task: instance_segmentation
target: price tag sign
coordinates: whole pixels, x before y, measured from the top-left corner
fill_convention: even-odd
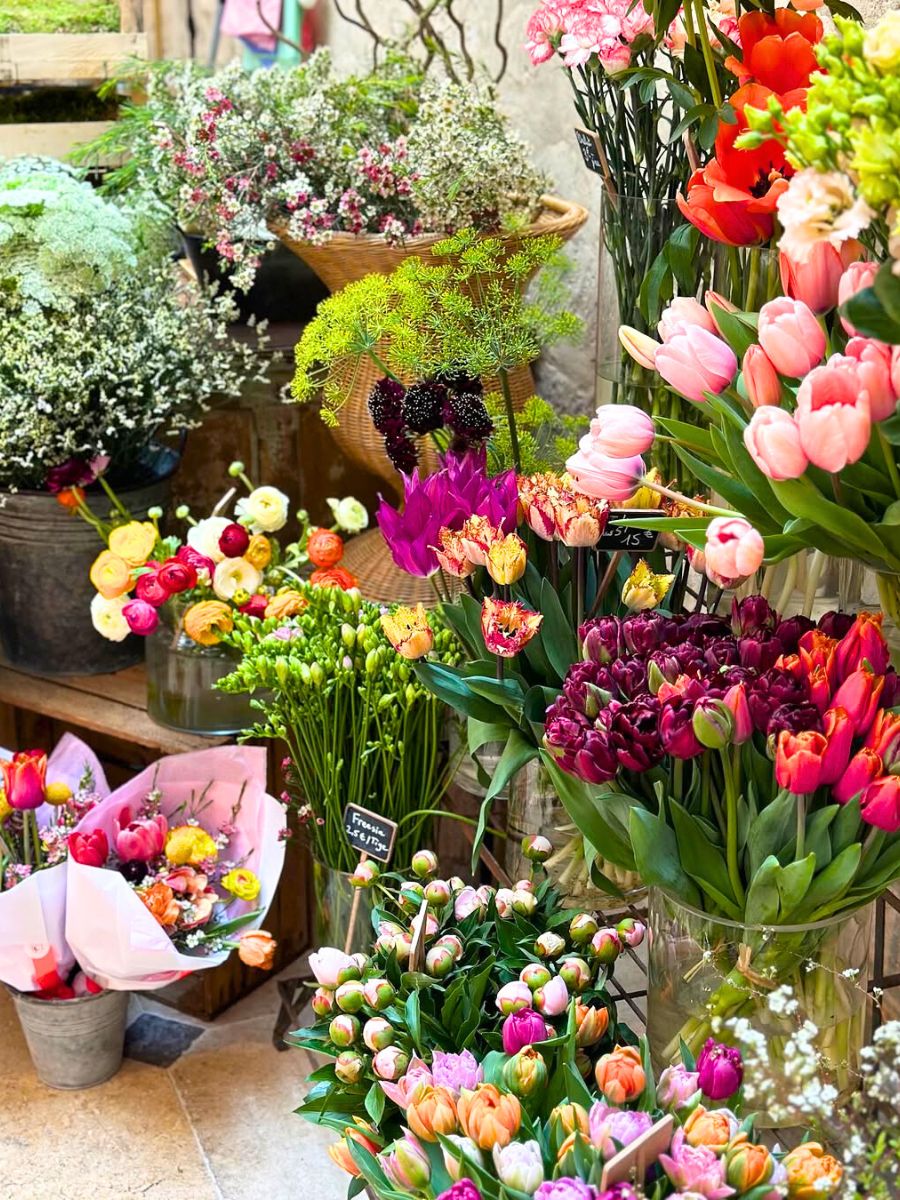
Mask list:
[[[348,804],[344,813],[344,829],[349,842],[362,855],[370,857],[386,865],[391,860],[398,829],[397,824],[382,816],[355,804]]]
[[[659,535],[659,531],[621,524],[612,524],[617,521],[626,521],[630,518],[666,516],[662,510],[611,510],[606,528],[598,543],[598,548],[604,550],[647,553],[655,549]]]
[[[604,175],[603,158],[598,136],[594,133],[576,126],[574,133],[586,167],[593,172]]]
[[[630,1181],[635,1179],[639,1182],[643,1181],[650,1166],[658,1160],[659,1156],[669,1149],[673,1135],[674,1119],[671,1114],[658,1121],[639,1138],[627,1146],[618,1154],[605,1164],[600,1185],[603,1190],[611,1188],[617,1183]]]

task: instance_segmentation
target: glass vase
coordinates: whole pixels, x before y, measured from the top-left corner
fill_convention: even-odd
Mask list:
[[[315,903],[315,927],[318,947],[325,946],[341,949],[350,954],[369,952],[374,937],[371,919],[374,903],[374,894],[372,890],[353,888],[349,874],[327,866],[313,858],[313,884]]]
[[[256,718],[248,694],[229,694],[216,689],[215,684],[235,669],[239,655],[232,649],[221,645],[201,646],[184,632],[180,614],[172,611],[169,605],[160,610],[161,619],[155,632],[146,637],[147,710],[150,716],[161,725],[184,732],[212,736],[235,735],[252,726]]]
[[[603,859],[595,860],[599,869],[624,893],[621,899],[594,886],[584,852],[584,838],[571,821],[554,788],[546,770],[538,760],[532,760],[514,776],[510,785],[507,812],[507,834],[505,868],[513,881],[530,877],[532,863],[522,853],[522,839],[529,834],[538,834],[548,838],[553,847],[553,854],[544,866],[565,907],[610,913],[639,902],[645,893],[640,876]]]
[[[648,1033],[654,1065],[659,1069],[679,1060],[682,1040],[695,1056],[713,1033],[719,1041],[733,1041],[726,1024],[733,1018],[744,1019],[767,1039],[770,1074],[787,1089],[791,1081],[784,1059],[785,1041],[808,1020],[818,1029],[813,1043],[821,1061],[821,1073],[842,1095],[851,1092],[858,1077],[860,1051],[865,1043],[868,1012],[867,984],[874,904],[806,926],[748,926],[699,911],[652,887],[649,898],[649,958]],[[789,987],[797,1006],[789,1013],[782,1004],[770,1003],[774,990]]]

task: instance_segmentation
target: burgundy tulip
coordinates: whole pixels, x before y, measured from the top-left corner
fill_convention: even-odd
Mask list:
[[[612,714],[610,724],[610,739],[621,765],[627,769],[638,771],[645,771],[656,765],[663,755],[658,729],[660,705],[656,698],[647,696],[618,706]]]
[[[658,648],[673,631],[671,620],[658,612],[650,611],[632,615],[624,620],[621,627],[622,637],[626,648],[630,653],[645,655]]]
[[[775,635],[782,646],[783,654],[792,654],[796,652],[800,638],[807,632],[815,627],[814,623],[809,617],[798,615],[779,622],[775,629]]]
[[[694,757],[702,753],[704,748],[694,733],[692,719],[692,706],[679,698],[664,703],[659,720],[659,729],[661,741],[665,753],[684,760]]]
[[[775,627],[776,615],[766,599],[759,595],[753,595],[739,601],[735,598],[732,602],[731,619],[731,630],[735,637],[751,635],[762,632],[772,631]]]
[[[739,638],[738,645],[741,665],[762,673],[773,667],[782,653],[782,645],[776,637],[765,631],[758,631]]]
[[[648,693],[647,678],[647,667],[641,659],[636,657],[615,659],[609,666],[609,672],[623,698],[634,699]]]
[[[840,640],[847,634],[854,623],[855,619],[854,614],[845,612],[832,610],[820,616],[817,627],[820,631],[828,636]]]
[[[608,616],[584,623],[579,630],[579,635],[583,648],[584,659],[600,664],[606,664],[618,657],[622,650],[621,624],[618,617]]]
[[[615,777],[620,763],[607,731],[591,730],[586,734],[582,747],[574,756],[575,771],[578,776],[587,782],[600,783],[606,782]]]
[[[765,730],[767,737],[777,738],[780,733],[785,730],[792,733],[799,733],[804,731],[821,732],[822,722],[818,709],[814,704],[803,702],[794,702],[781,705],[771,714]]]

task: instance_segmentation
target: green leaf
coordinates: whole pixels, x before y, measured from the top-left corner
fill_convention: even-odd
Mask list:
[[[815,854],[817,870],[822,870],[830,862],[833,856],[830,835],[830,827],[842,806],[834,804],[808,814],[806,822],[805,844],[806,850]]]
[[[816,869],[816,858],[814,853],[810,853],[804,859],[781,866],[775,874],[775,881],[779,896],[781,920],[786,920],[799,907],[805,896]]]
[[[379,1126],[382,1118],[385,1106],[385,1094],[379,1083],[374,1082],[366,1095],[365,1102],[365,1107],[375,1126]]]
[[[503,710],[498,706],[475,694],[469,687],[467,681],[457,675],[449,668],[420,660],[415,665],[414,670],[421,684],[450,707],[472,718],[488,723],[496,723],[503,718]]]
[[[677,801],[670,798],[668,805],[676,836],[681,864],[686,873],[722,908],[735,919],[741,917],[737,901],[720,848],[712,843],[697,820]]]
[[[469,754],[474,755],[476,751],[493,742],[503,742],[509,734],[509,724],[497,722],[485,722],[470,718],[467,722],[467,745]]]
[[[751,823],[747,841],[747,848],[749,857],[750,877],[755,876],[766,859],[775,855],[781,849],[796,826],[797,799],[787,791],[781,791],[777,797],[762,810],[757,818]]]
[[[422,1035],[419,991],[415,989],[407,998],[405,1006],[405,1018],[409,1035],[420,1054],[424,1054],[424,1047],[422,1043]]]
[[[831,837],[832,855],[836,856],[854,842],[858,840],[861,821],[861,805],[859,796],[841,806],[833,822],[830,831]]]
[[[692,906],[700,906],[701,892],[682,868],[675,833],[664,820],[643,809],[635,807],[631,812],[629,825],[636,866],[644,881],[658,886]]]
[[[627,830],[616,829],[604,818],[603,811],[605,797],[601,795],[599,786],[589,785],[562,770],[547,751],[541,750],[541,760],[548,772],[558,796],[568,815],[579,831],[601,855],[626,869],[635,870],[633,853]]]
[[[546,653],[560,680],[564,679],[572,663],[578,661],[580,655],[576,632],[569,617],[564,611],[557,593],[546,577],[541,584],[541,609],[544,619],[540,633]]]
[[[538,746],[516,730],[511,730],[480,808],[472,850],[472,872],[476,871],[489,816],[494,800],[516,773],[530,761],[539,756]]]
[[[747,924],[756,925],[767,925],[777,923],[780,899],[775,874],[781,869],[778,860],[774,855],[770,855],[763,862],[751,881],[746,897],[744,917]]]
[[[815,913],[824,906],[832,904],[849,889],[855,877],[862,853],[862,846],[858,842],[852,844],[839,853],[826,868],[813,879],[800,910],[795,915],[795,922],[818,919]]]
[[[771,483],[774,493],[784,508],[795,516],[804,517],[835,536],[851,551],[848,556],[867,557],[882,561],[886,556],[885,547],[871,528],[861,517],[829,500],[806,478]],[[839,555],[839,549],[835,547],[835,553]]]
[[[723,337],[740,361],[749,347],[757,342],[757,332],[755,324],[744,314],[730,312],[717,305],[713,304],[715,311],[715,320]]]

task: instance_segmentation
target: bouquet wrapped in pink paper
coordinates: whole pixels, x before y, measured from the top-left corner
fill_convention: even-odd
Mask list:
[[[270,966],[275,942],[259,927],[271,902],[283,865],[285,810],[266,790],[266,754],[262,748],[227,746],[163,758],[111,794],[87,815],[71,835],[67,895],[66,937],[84,971],[108,989],[122,990],[159,988],[192,971],[219,965],[239,943],[242,961],[258,966]]]
[[[68,834],[92,807],[108,795],[109,789],[101,765],[89,747],[71,734],[65,734],[49,758],[43,750],[0,751],[0,981],[26,992],[52,989],[69,975],[75,959],[65,937],[65,919]]]

